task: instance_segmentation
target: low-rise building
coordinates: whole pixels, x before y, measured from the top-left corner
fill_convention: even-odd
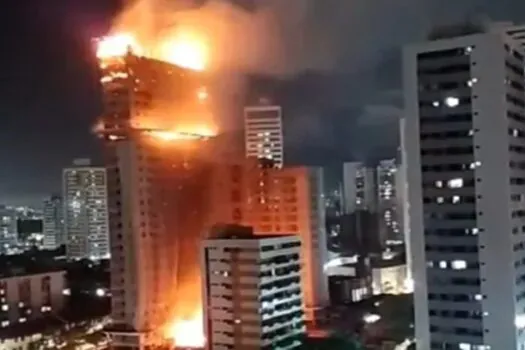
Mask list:
[[[300,256],[301,248],[300,237],[291,235],[266,236],[254,235],[252,228],[237,226],[226,226],[213,234],[211,239],[206,240],[203,245],[202,256],[202,269],[205,283],[203,283],[205,332],[207,340],[207,348],[215,350],[238,349],[265,349],[276,348],[291,349],[300,347],[302,339],[306,331],[301,287]]]
[[[56,313],[61,311],[63,307],[65,298],[63,293],[66,284],[65,277],[66,271],[41,272],[30,274],[23,272],[6,274],[0,277],[0,329],[28,322],[40,318],[45,317],[51,313]]]
[[[402,256],[394,255],[384,254],[382,259],[372,259],[372,286],[374,295],[385,294],[404,294],[412,292],[407,283],[408,275],[407,265]]]

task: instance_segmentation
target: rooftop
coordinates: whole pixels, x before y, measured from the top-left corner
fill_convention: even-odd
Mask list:
[[[212,228],[210,236],[207,240],[222,240],[233,239],[254,240],[289,237],[294,237],[297,235],[291,234],[260,234],[254,233],[253,228],[248,226],[244,226],[231,224],[224,224],[220,225],[217,225]]]
[[[65,271],[65,267],[63,262],[58,261],[53,258],[52,253],[42,252],[31,253],[31,251],[23,254],[14,256],[7,256],[5,255],[0,257],[0,278],[7,278],[40,274]]]

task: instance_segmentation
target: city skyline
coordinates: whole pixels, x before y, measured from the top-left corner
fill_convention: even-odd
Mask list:
[[[487,14],[492,18],[523,22],[524,4],[509,4],[505,6],[488,1],[466,1],[452,9],[435,1],[418,2],[405,0],[407,11],[389,11],[390,4],[382,4],[380,9],[369,3],[336,4],[327,2],[314,8],[311,1],[304,1],[299,8],[289,5],[279,8],[277,1],[269,2],[269,10],[298,11],[299,23],[310,28],[312,34],[304,47],[317,48],[316,42],[328,38],[338,45],[329,45],[325,57],[318,57],[319,62],[289,61],[284,70],[292,76],[280,85],[279,93],[285,97],[291,135],[286,135],[290,145],[288,153],[300,162],[315,164],[329,156],[339,160],[353,160],[382,153],[397,142],[394,130],[399,109],[399,45],[422,39],[431,24],[458,20],[468,15]],[[2,58],[0,112],[5,116],[5,124],[0,133],[0,160],[5,164],[0,175],[0,196],[6,203],[16,205],[41,203],[42,199],[60,188],[60,170],[74,158],[85,157],[97,158],[100,146],[89,130],[100,111],[100,92],[97,86],[97,73],[90,40],[105,33],[119,8],[117,2],[92,1],[87,4],[79,2],[61,2],[43,5],[33,0],[23,4],[8,4],[9,19],[3,22],[5,32],[13,32],[12,36],[3,35],[0,40],[7,53]],[[374,27],[351,19],[366,14],[377,19],[366,22],[374,23]],[[336,25],[345,22],[349,33],[357,32],[348,38],[336,34],[341,29]],[[333,17],[335,13],[352,14],[349,18]],[[324,21],[331,16],[336,19],[329,24]],[[322,14],[313,20],[311,12]],[[355,55],[355,47],[360,47],[360,55]],[[290,58],[305,53],[298,50]],[[385,21],[385,13],[392,17]]]

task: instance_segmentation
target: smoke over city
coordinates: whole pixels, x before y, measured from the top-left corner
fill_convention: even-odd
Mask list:
[[[126,7],[116,19],[114,30],[127,30],[131,28],[142,43],[157,43],[168,37],[172,37],[180,32],[189,33],[194,37],[203,42],[207,49],[209,70],[234,70],[255,73],[285,75],[312,68],[325,69],[334,66],[336,57],[334,52],[337,45],[331,31],[318,31],[318,27],[310,26],[311,16],[315,13],[317,6],[313,0],[269,0],[261,2],[244,3],[243,7],[233,1],[217,0],[194,2],[196,1],[136,0]],[[341,16],[333,18],[337,23]],[[151,50],[158,49],[152,46]]]

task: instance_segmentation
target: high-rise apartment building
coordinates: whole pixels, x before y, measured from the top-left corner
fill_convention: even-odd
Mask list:
[[[17,246],[18,241],[17,222],[17,213],[15,208],[7,206],[2,205],[0,208],[0,254],[8,254],[12,253]]]
[[[262,103],[261,105],[245,107],[244,112],[245,140],[245,149],[247,157],[253,157],[263,159],[269,159],[274,161],[276,166],[282,166],[284,161],[284,145],[283,132],[282,107],[278,106]]]
[[[429,41],[407,47],[404,52],[404,92],[406,115],[404,146],[406,150],[410,236],[410,247],[415,285],[415,321],[417,348],[422,350],[465,349],[474,350],[523,349],[525,345],[525,212],[525,137],[524,52],[520,44],[502,30],[468,24],[434,32]]]
[[[62,245],[66,244],[66,240],[64,228],[64,208],[62,198],[61,196],[54,195],[44,201],[43,212],[43,223],[42,221],[43,229],[43,249],[55,249]]]
[[[173,346],[173,339],[178,346],[201,346],[202,312],[199,251],[201,242],[208,229],[210,167],[206,160],[208,127],[206,118],[208,94],[202,76],[198,73],[160,61],[135,55],[132,51],[122,54],[100,57],[101,79],[104,95],[104,112],[96,131],[104,141],[108,180],[111,246],[112,327],[108,330],[114,347],[142,349],[152,346]],[[179,329],[189,319],[193,320],[189,338],[187,328]]]
[[[373,212],[376,212],[377,208],[377,204],[376,175],[374,169],[366,166],[364,163],[358,162],[347,162],[343,164],[343,197],[345,213],[349,214],[357,210],[365,210]]]
[[[109,257],[109,228],[108,217],[106,168],[98,166],[92,166],[89,159],[76,159],[73,166],[63,170],[64,227],[66,239],[66,254],[69,259],[101,259]]]
[[[301,284],[301,260],[300,237],[290,235],[255,235],[250,227],[222,227],[203,243],[202,254],[202,274],[204,279],[203,288],[205,331],[207,341],[207,349],[273,349],[277,348],[292,349],[300,347],[306,331],[302,301]]]
[[[299,167],[286,167],[280,169],[251,160],[241,165],[231,165],[217,166],[212,177],[211,196],[218,201],[214,209],[212,223],[220,222],[240,224],[253,227],[255,234],[269,235],[296,234],[301,238],[301,256],[304,266],[302,273],[303,289],[306,317],[310,321],[316,321],[321,315],[322,309],[328,305],[329,300],[327,276],[323,273],[323,266],[328,260],[327,244],[322,196],[323,190],[322,169]]]
[[[377,193],[378,195],[377,206],[379,218],[379,237],[381,237],[382,243],[392,242],[393,243],[403,241],[401,226],[402,209],[399,197],[400,193],[398,187],[401,186],[401,178],[396,159],[381,160],[377,167]]]

